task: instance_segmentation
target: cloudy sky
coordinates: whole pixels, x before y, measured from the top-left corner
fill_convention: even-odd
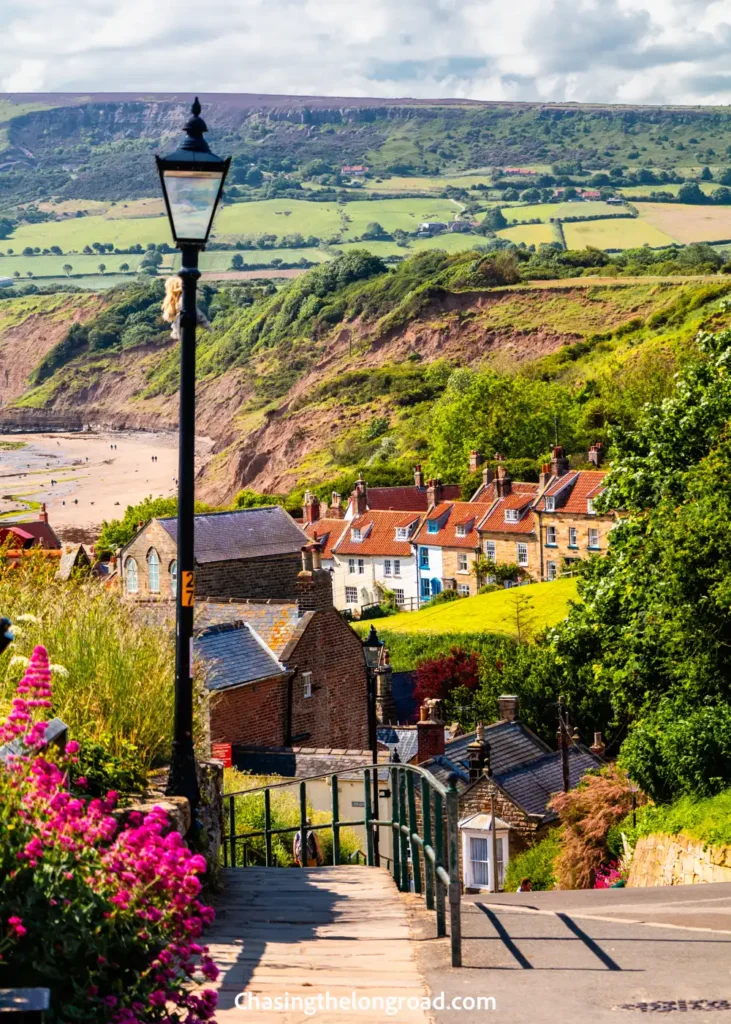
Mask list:
[[[731,104],[731,0],[353,0],[113,0],[0,0],[4,28],[0,40],[0,91],[158,91],[245,92],[347,96],[469,97],[473,99]]]

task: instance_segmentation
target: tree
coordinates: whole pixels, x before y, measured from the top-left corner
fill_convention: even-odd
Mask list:
[[[29,270],[25,272],[27,273],[28,278],[33,278],[34,274],[33,271]]]
[[[481,223],[480,227],[495,231],[507,227],[508,222],[499,207],[494,207],[487,212]]]
[[[34,255],[34,250],[31,246],[26,246],[22,251],[22,255],[29,257]]]
[[[727,167],[720,175],[718,179],[720,184],[727,186],[731,186],[731,167]]]
[[[362,239],[373,240],[384,237],[387,233],[379,222],[370,222],[366,227],[366,228],[362,235]]]
[[[237,271],[241,271],[244,267],[244,260],[242,256],[238,254],[234,254],[231,260],[231,269]]]
[[[16,269],[13,273],[14,278],[18,279],[21,275],[19,271],[17,270]]]
[[[120,272],[124,273],[128,272],[130,268],[128,263],[124,262],[120,264],[119,268]]]
[[[528,188],[521,193],[520,196],[521,201],[529,203],[535,203],[540,201],[541,196],[540,191],[536,188]]]
[[[103,276],[106,270],[106,266],[103,262],[98,265],[98,270]]]
[[[718,204],[727,204],[731,203],[731,189],[725,186],[721,186],[713,191],[710,198],[713,203]]]
[[[257,187],[263,183],[264,176],[261,170],[257,167],[251,167],[247,172],[245,176],[245,183],[252,187]]]
[[[712,173],[708,166],[704,166],[700,173],[700,181],[712,181],[713,179]]]
[[[71,264],[65,263],[62,268],[67,277],[72,273],[73,267]]]
[[[414,675],[415,681],[414,698],[418,707],[427,699],[437,699],[444,700],[456,689],[462,687],[471,692],[475,690],[479,681],[479,660],[475,653],[468,653],[456,646],[451,648],[450,653],[431,659],[426,659],[418,663]]]
[[[680,186],[678,193],[678,202],[688,204],[701,204],[706,202],[706,197],[696,182],[687,182]]]
[[[55,255],[62,255],[62,251],[60,247],[56,245],[54,245],[50,247],[50,252]]]

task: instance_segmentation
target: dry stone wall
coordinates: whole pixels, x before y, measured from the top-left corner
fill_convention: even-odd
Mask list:
[[[649,887],[720,882],[731,882],[731,847],[705,847],[701,842],[683,835],[673,835],[653,834],[639,839],[631,862],[628,883],[628,887]]]

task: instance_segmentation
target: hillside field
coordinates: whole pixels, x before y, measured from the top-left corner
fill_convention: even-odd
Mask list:
[[[534,245],[538,246],[543,243],[552,243],[558,241],[555,226],[547,223],[539,224],[522,224],[495,232],[498,236],[518,245],[524,243],[529,246]]]
[[[672,245],[675,240],[669,235],[642,218],[616,220],[612,219],[569,223],[562,225],[568,249],[582,249],[590,246],[605,250],[631,248],[647,245],[654,247],[662,247]]]
[[[658,203],[647,202],[636,204],[642,220],[684,244],[703,241],[721,242],[731,238],[731,207]]]
[[[514,222],[519,223],[538,218],[545,223],[551,220],[562,220],[567,217],[609,217],[626,216],[627,210],[621,206],[615,206],[602,201],[580,201],[574,202],[568,202],[530,204],[512,207],[503,214],[510,223]]]
[[[384,628],[393,633],[425,633],[429,634],[484,633],[516,635],[517,605],[523,620],[522,629],[533,635],[560,622],[568,614],[569,602],[577,598],[576,583],[573,578],[564,578],[548,583],[540,583],[502,590],[424,608],[416,612],[405,612],[384,620]],[[359,631],[364,631],[367,623],[359,624]]]

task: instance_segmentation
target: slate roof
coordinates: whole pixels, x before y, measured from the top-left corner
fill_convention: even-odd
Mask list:
[[[331,559],[333,555],[333,548],[350,524],[346,520],[322,518],[313,523],[305,525],[304,530],[310,540],[320,542],[322,550],[322,559]]]
[[[233,765],[240,770],[259,775],[277,775],[289,778],[299,778],[355,768],[373,763],[371,751],[350,750],[335,748],[271,748],[241,747],[233,746]]]
[[[480,548],[480,540],[478,530],[479,525],[491,509],[491,503],[459,501],[455,502],[442,502],[433,509],[419,527],[413,539],[422,545],[426,545],[474,550]],[[427,523],[437,520],[441,527],[437,533],[429,533]],[[469,528],[464,538],[457,535],[457,525],[463,525]]]
[[[395,532],[397,527],[408,527],[418,522],[419,518],[418,512],[367,511],[364,515],[356,517],[348,525],[348,530],[344,532],[334,548],[337,555],[383,555],[407,558],[413,555],[410,541],[395,541]],[[351,536],[352,529],[360,529],[364,538],[360,541],[352,541]]]
[[[204,676],[206,687],[213,691],[219,691],[243,684],[266,679],[286,677],[289,673],[247,623],[239,621],[221,625],[211,626],[199,632],[194,639],[195,654],[205,663]]]
[[[199,630],[209,626],[243,621],[252,627],[277,658],[279,658],[303,620],[295,602],[261,603],[241,601],[242,602],[201,602],[196,605],[195,625]]]
[[[236,559],[253,558],[299,552],[308,541],[307,535],[280,505],[216,513],[195,515],[195,559],[200,564]],[[157,520],[177,544],[177,516]]]
[[[426,512],[429,506],[427,493],[427,489],[414,486],[395,486],[391,487],[367,487],[367,498],[368,508],[372,510],[398,510],[403,511]],[[458,500],[461,496],[461,485],[442,485],[442,499],[447,500]]]
[[[557,814],[546,807],[552,796],[563,789],[562,758],[559,750],[500,774],[495,773],[495,781],[516,804],[529,814],[542,816],[548,821],[555,819]],[[569,749],[569,772],[570,788],[575,787],[587,772],[601,767],[603,762],[581,744],[574,744]]]
[[[551,752],[547,744],[520,722],[506,722],[502,721],[486,726],[485,735],[490,747],[490,762],[492,770],[495,775],[509,771],[520,765],[537,760]],[[476,737],[473,732],[458,737],[445,744],[445,753],[421,765],[428,770],[446,786],[449,774],[454,773],[460,777],[461,783],[458,788],[463,791],[469,780],[467,746]]]
[[[402,728],[387,726],[380,726],[377,731],[377,739],[388,747],[390,752],[398,751],[398,755],[401,763],[409,763],[418,752],[418,737],[416,727]]]

